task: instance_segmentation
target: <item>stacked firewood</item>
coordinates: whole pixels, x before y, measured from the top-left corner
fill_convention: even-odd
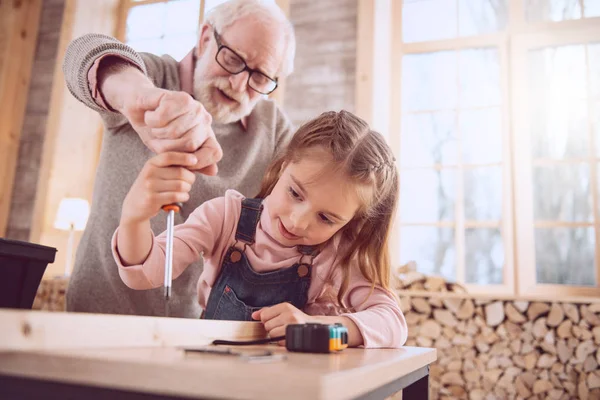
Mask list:
[[[56,311],[66,311],[66,292],[69,280],[68,277],[58,277],[51,279],[45,279],[40,282],[32,308],[33,310]]]
[[[581,304],[519,301],[499,301],[473,298],[463,295],[433,293],[414,295],[409,292],[402,292],[402,305],[409,327],[409,337],[407,345],[438,348],[438,361],[430,368],[431,395],[433,399],[559,399],[600,399],[600,302]]]
[[[448,292],[467,293],[466,289],[458,283],[450,282],[440,276],[427,275],[420,272],[416,271],[416,263],[412,261],[396,269],[394,276],[395,281],[394,284],[398,290],[409,290],[435,292]]]

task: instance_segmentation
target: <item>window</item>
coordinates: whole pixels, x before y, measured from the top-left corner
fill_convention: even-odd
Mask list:
[[[179,61],[196,45],[198,24],[199,26],[201,0],[183,0],[157,1],[149,0],[143,1],[127,0],[124,5],[126,18],[123,41],[137,51],[142,52],[147,52],[159,55],[167,54]],[[215,2],[206,0],[206,4]]]
[[[215,7],[227,1],[223,0],[122,0],[122,11],[124,26],[119,38],[139,52],[147,52],[158,55],[168,54],[179,61],[195,46],[198,38],[198,30],[199,24],[205,14]]]
[[[397,226],[399,263],[415,260],[419,271],[439,275],[466,284],[472,291],[528,293],[559,290],[566,294],[599,294],[600,217],[598,213],[598,191],[600,181],[600,18],[600,0],[406,0],[392,3],[393,81],[391,120],[391,141],[396,150],[401,176],[401,192]]]

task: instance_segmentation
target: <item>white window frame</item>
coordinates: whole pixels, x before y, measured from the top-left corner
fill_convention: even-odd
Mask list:
[[[376,8],[378,3],[386,2],[389,9],[391,44],[387,57],[373,56],[369,62],[359,61],[357,71],[368,71],[365,77],[357,74],[357,94],[368,96],[368,100],[361,99],[362,106],[357,108],[357,112],[364,115],[375,126],[374,110],[381,99],[375,97],[377,83],[374,74],[377,63],[388,62],[391,90],[388,98],[389,132],[384,132],[399,159],[401,120],[401,90],[402,56],[406,54],[488,47],[496,47],[499,53],[502,93],[502,141],[503,145],[502,214],[503,218],[501,225],[505,256],[502,285],[465,285],[470,293],[477,294],[592,296],[600,296],[600,234],[597,169],[593,169],[591,174],[595,222],[594,227],[596,236],[595,253],[596,287],[536,284],[536,278],[531,171],[525,90],[527,65],[525,59],[528,49],[547,46],[600,42],[600,21],[598,17],[556,22],[530,23],[526,21],[522,0],[509,0],[509,18],[504,32],[483,35],[417,43],[402,43],[402,1],[388,0],[374,0],[369,7],[362,4],[364,0],[359,0],[359,9],[367,14],[359,17],[368,21],[376,18]],[[455,228],[462,235],[456,239],[457,259],[457,282],[464,284],[465,273],[464,256],[465,252],[464,235],[465,226],[462,176],[458,173]],[[376,49],[375,34],[358,30],[358,54],[371,54],[363,48],[368,45]],[[400,265],[399,242],[401,224],[396,222],[391,256],[395,266]],[[438,222],[431,226],[448,226],[448,223]],[[376,19],[370,26],[378,26]],[[600,159],[596,159],[596,164],[600,166]],[[566,222],[563,226],[574,226]]]

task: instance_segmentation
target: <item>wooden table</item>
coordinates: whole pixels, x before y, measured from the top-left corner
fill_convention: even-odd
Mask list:
[[[273,352],[273,357],[255,359],[233,355],[187,352],[185,348],[204,347],[215,338],[242,340],[265,337],[260,323],[191,320],[143,317],[96,315],[0,310],[0,398],[37,398],[41,393],[60,399],[99,398],[122,399],[195,398],[272,399],[382,399],[402,389],[405,399],[426,399],[428,395],[428,366],[437,359],[435,349],[407,347],[400,349],[348,349],[336,354],[312,354],[287,352],[284,348],[275,345],[231,348],[246,355],[266,350]]]

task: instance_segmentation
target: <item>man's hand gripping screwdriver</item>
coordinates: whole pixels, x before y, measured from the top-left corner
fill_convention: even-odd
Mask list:
[[[180,211],[182,207],[182,203],[179,202],[163,206],[162,208],[167,214],[166,248],[165,262],[164,283],[165,305],[165,317],[169,317],[169,301],[171,296],[172,284],[172,274],[173,268],[172,264],[173,260],[173,239],[174,221],[175,213]]]

